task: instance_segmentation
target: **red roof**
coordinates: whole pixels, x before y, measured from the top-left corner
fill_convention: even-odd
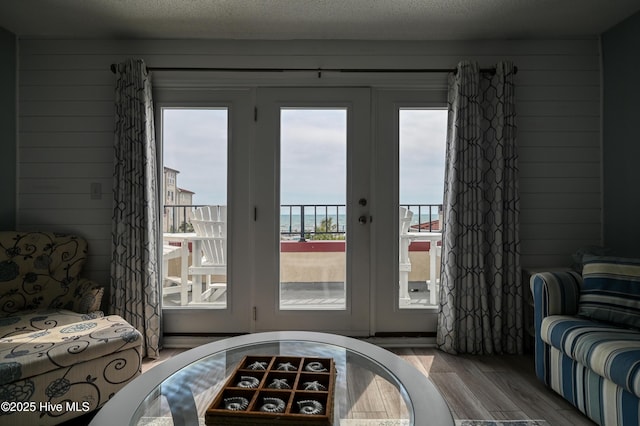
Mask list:
[[[428,222],[422,223],[415,225],[411,225],[411,229],[413,230],[430,231],[428,230],[435,231],[439,231],[440,229],[440,225],[439,220],[435,220]]]

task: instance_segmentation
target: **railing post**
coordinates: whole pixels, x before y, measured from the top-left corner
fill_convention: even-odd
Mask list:
[[[299,242],[306,242],[305,235],[305,210],[304,205],[301,205],[301,226]]]

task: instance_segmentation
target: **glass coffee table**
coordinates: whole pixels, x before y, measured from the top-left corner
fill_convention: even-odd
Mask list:
[[[279,356],[333,358],[336,372],[334,389],[333,426],[388,425],[407,425],[454,426],[454,421],[446,402],[428,378],[400,357],[382,348],[356,339],[325,333],[291,331],[258,333],[234,337],[203,345],[180,354],[151,369],[120,390],[93,418],[90,426],[125,425],[163,426],[168,425],[205,425],[205,412],[231,374],[245,356]]]

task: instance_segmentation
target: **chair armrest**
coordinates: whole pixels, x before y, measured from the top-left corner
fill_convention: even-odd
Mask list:
[[[101,310],[102,299],[104,292],[104,286],[94,281],[84,278],[80,278],[74,293],[74,311],[81,313],[89,313]]]
[[[552,315],[575,315],[578,311],[578,304],[582,283],[582,279],[581,275],[573,271],[562,271],[558,272],[543,272],[534,274],[530,280],[531,291],[533,292],[534,304],[534,321],[537,335],[543,318]]]
[[[542,322],[545,317],[553,315],[573,315],[577,314],[580,290],[582,283],[581,275],[573,271],[561,271],[557,272],[543,272],[532,275],[530,285],[534,301],[535,354],[535,369],[537,377],[549,386],[551,383],[550,370],[550,351],[548,345],[542,340],[541,331]]]

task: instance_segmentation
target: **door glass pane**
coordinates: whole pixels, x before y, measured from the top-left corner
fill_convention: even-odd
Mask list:
[[[280,265],[279,308],[285,310],[289,309],[306,310],[346,309],[346,248],[347,230],[346,226],[347,144],[347,110],[343,108],[282,108],[280,112],[280,162],[281,166],[280,177]]]
[[[193,307],[226,308],[227,266],[226,229],[228,117],[228,108],[163,108],[162,113],[163,180],[164,203],[162,223],[163,235],[162,295],[164,308],[180,308]]]
[[[437,305],[441,252],[441,228],[444,185],[444,169],[447,117],[447,111],[440,109],[407,109],[399,109],[399,194],[400,198],[399,249],[399,308],[423,308]]]

